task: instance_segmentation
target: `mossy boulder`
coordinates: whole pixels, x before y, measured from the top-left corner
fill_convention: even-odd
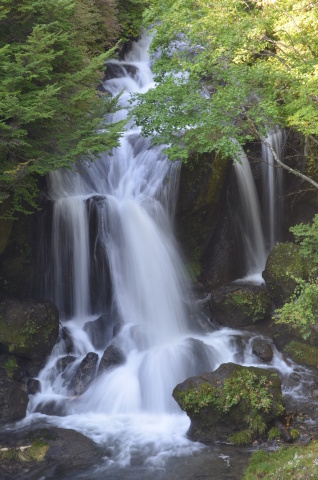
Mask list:
[[[50,302],[46,301],[27,300],[21,301],[13,299],[8,299],[0,303],[0,353],[7,353],[30,360],[43,363],[51,351],[58,337],[59,327],[59,315],[57,307]]]
[[[270,319],[272,307],[272,302],[266,287],[262,285],[248,284],[231,284],[211,291],[210,310],[213,319],[222,325],[234,328],[251,325],[257,322]]]
[[[294,291],[297,285],[295,278],[307,279],[308,275],[308,267],[306,261],[300,253],[300,247],[295,244],[286,242],[277,244],[268,257],[263,275],[265,281],[269,292],[274,302],[276,307],[281,307]]]
[[[248,444],[254,439],[263,435],[267,429],[278,417],[284,413],[284,408],[280,380],[276,374],[270,370],[251,367],[245,367],[231,363],[223,364],[214,372],[193,377],[176,386],[173,392],[173,397],[190,418],[191,424],[188,434],[190,439],[206,443],[214,441],[231,442],[241,444]]]
[[[26,387],[22,382],[22,372],[19,363],[15,357],[8,355],[0,355],[0,424],[19,420],[25,417],[28,400],[28,396]]]

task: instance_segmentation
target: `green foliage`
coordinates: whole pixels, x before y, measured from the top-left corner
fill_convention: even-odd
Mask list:
[[[232,435],[230,438],[231,442],[236,445],[243,446],[243,445],[247,445],[252,442],[253,438],[253,432],[250,430],[244,430],[242,431]]]
[[[310,266],[309,281],[292,277],[297,282],[297,286],[289,301],[284,304],[282,308],[276,309],[274,319],[276,324],[284,324],[291,328],[299,331],[305,340],[311,335],[311,326],[316,324],[318,313],[318,280],[317,276],[318,260],[318,215],[315,215],[312,225],[304,224],[300,224],[290,228],[290,231],[295,235],[296,242],[300,244],[300,252],[303,257],[307,259]]]
[[[253,480],[257,479],[268,480],[300,480],[317,479],[318,451],[318,445],[316,440],[306,446],[302,446],[281,448],[274,452],[269,453],[265,451],[259,450],[253,453],[251,457],[249,466],[245,472],[243,480]]]
[[[274,440],[280,438],[280,432],[278,428],[277,427],[273,427],[269,430],[268,435],[268,439],[269,441]]]
[[[87,43],[80,34],[83,24],[78,17],[83,18],[79,11],[85,5],[86,10],[94,2],[65,0],[8,0],[0,8],[0,200],[12,194],[14,198],[14,209],[23,211],[23,201],[35,205],[37,177],[57,168],[69,167],[79,158],[84,156],[91,161],[102,152],[116,146],[123,124],[105,125],[104,115],[116,109],[117,100],[97,92],[96,87],[100,81],[105,60],[114,54],[112,50],[92,58],[92,42],[97,42],[97,38],[100,34],[97,27],[94,38],[89,34]],[[89,15],[86,19],[88,32],[92,32],[94,20]]]
[[[306,258],[310,258],[311,262],[313,262],[313,267],[316,268],[318,267],[318,215],[315,216],[311,225],[301,223],[301,224],[295,226],[290,228],[290,230],[294,235],[297,243],[299,243],[301,247],[301,251],[302,255]]]
[[[276,309],[274,317],[275,323],[285,325],[300,332],[301,336],[306,340],[310,335],[311,331],[310,326],[315,324],[317,319],[318,303],[318,284],[316,279],[310,282],[305,282],[304,280],[298,279],[298,285],[295,290],[289,301],[284,304],[282,308]]]
[[[147,0],[118,0],[118,5],[119,13],[118,17],[121,27],[121,37],[123,41],[128,41],[139,36],[143,23],[143,12],[150,2]]]
[[[316,33],[318,10],[315,5],[304,0],[278,0],[274,2],[234,0],[221,0],[204,2],[200,0],[152,0],[144,18],[149,25],[154,25],[152,51],[161,53],[154,66],[157,88],[139,96],[139,102],[134,111],[137,124],[141,125],[145,134],[156,133],[154,141],[169,144],[167,151],[171,159],[181,158],[186,161],[191,150],[201,152],[220,151],[226,157],[235,157],[240,146],[253,138],[263,136],[267,127],[275,124],[293,128],[305,135],[318,135],[318,111],[317,107],[318,69],[318,37]]]

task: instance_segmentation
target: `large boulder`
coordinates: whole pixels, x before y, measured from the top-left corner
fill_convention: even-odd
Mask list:
[[[294,278],[307,279],[308,275],[308,267],[305,260],[300,252],[300,247],[295,244],[286,242],[277,244],[268,257],[263,275],[265,281],[270,294],[274,302],[276,307],[281,307],[284,303],[292,294],[296,288],[297,284]]]
[[[252,367],[244,367],[231,363],[222,365],[214,372],[193,377],[176,386],[173,392],[173,397],[190,418],[191,424],[188,434],[189,438],[196,441],[204,442],[219,441],[246,444],[265,433],[266,429],[284,412],[283,400],[281,390],[281,382],[276,374],[268,370]]]
[[[0,355],[0,424],[19,420],[25,417],[28,401],[28,395],[26,386],[22,382],[22,371],[15,357],[8,355]]]
[[[272,302],[265,286],[252,284],[233,284],[224,286],[214,290],[211,292],[210,311],[213,319],[222,325],[234,328],[238,328],[244,326],[248,326],[260,321],[270,319],[271,316]]]
[[[88,387],[94,379],[96,375],[97,364],[98,360],[98,355],[93,352],[89,352],[80,364],[71,380],[69,385],[69,389],[76,395],[81,395]]]
[[[52,303],[47,301],[25,300],[21,301],[14,299],[8,299],[0,303],[0,352],[10,353],[16,356],[37,362],[42,365],[47,357],[50,353],[58,337],[59,329],[59,313],[57,307]]]

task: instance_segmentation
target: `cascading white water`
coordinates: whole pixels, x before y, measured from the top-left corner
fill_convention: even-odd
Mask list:
[[[272,152],[266,145],[262,144],[263,176],[263,206],[265,225],[267,251],[270,252],[277,241],[281,240],[281,224],[282,216],[283,194],[283,173],[281,168],[275,165],[275,164]],[[270,144],[277,155],[281,158],[283,147],[283,131],[277,127],[268,133],[266,140]]]
[[[214,369],[226,362],[257,363],[257,359],[245,359],[241,352],[245,333],[224,329],[205,334],[190,334],[189,315],[191,308],[191,291],[173,238],[172,225],[179,165],[168,163],[159,147],[153,147],[148,140],[140,137],[138,130],[132,128],[124,133],[120,147],[92,164],[80,163],[75,171],[58,171],[50,175],[49,190],[53,208],[51,276],[46,283],[46,294],[59,306],[62,322],[73,342],[72,352],[62,335],[45,367],[40,373],[41,391],[30,398],[27,422],[39,417],[65,428],[74,428],[112,449],[106,465],[129,466],[137,451],[140,468],[163,467],[168,457],[185,455],[201,448],[199,444],[190,442],[185,436],[190,422],[171,397],[172,390],[180,382],[191,376]],[[113,69],[115,77],[106,79],[104,87],[114,95],[124,90],[120,100],[122,109],[114,114],[113,121],[126,117],[130,92],[142,92],[154,86],[147,55],[149,40],[145,35],[133,48],[123,62],[112,60],[109,70]],[[253,232],[248,247],[251,262],[249,273],[258,272],[266,264],[255,189],[246,160],[242,155],[242,164],[235,166],[243,194],[247,192],[244,207],[250,214],[246,227]],[[75,396],[72,382],[79,366],[89,352],[101,359],[104,351],[110,344],[125,356],[124,362],[97,375],[82,394]],[[293,370],[276,356],[275,367],[284,372]]]
[[[241,220],[241,228],[243,239],[246,269],[246,277],[253,280],[262,281],[261,272],[264,270],[267,257],[265,247],[264,236],[261,221],[261,212],[259,202],[255,185],[249,162],[244,152],[242,150],[237,161],[234,163],[234,167],[237,179],[243,214]]]

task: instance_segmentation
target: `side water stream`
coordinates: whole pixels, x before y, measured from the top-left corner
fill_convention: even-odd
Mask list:
[[[195,319],[199,316],[173,234],[173,214],[176,201],[180,165],[167,162],[160,147],[153,147],[147,139],[142,138],[136,128],[128,128],[118,148],[110,156],[105,155],[93,164],[81,163],[75,171],[59,171],[51,174],[49,180],[49,196],[53,203],[53,222],[51,228],[51,249],[49,261],[43,268],[43,295],[56,303],[60,311],[63,328],[60,338],[40,375],[41,392],[30,396],[27,418],[19,424],[21,428],[37,422],[77,430],[104,447],[105,455],[101,464],[84,473],[62,471],[59,478],[68,479],[223,479],[240,479],[248,460],[246,450],[225,446],[206,446],[189,441],[186,436],[190,421],[172,398],[172,390],[180,382],[193,375],[214,370],[222,363],[234,362],[246,365],[258,365],[258,360],[250,351],[256,336],[245,332],[211,328],[199,332]],[[113,121],[126,117],[130,93],[143,92],[154,86],[147,53],[149,38],[143,37],[133,48],[123,61],[111,61],[103,88],[114,95],[122,91],[121,108],[114,116]],[[274,357],[268,367],[277,369],[282,378],[285,396],[302,401],[306,384],[311,382],[310,376],[293,364],[287,364],[274,347]],[[87,383],[76,373],[83,364],[92,372],[93,381]],[[251,258],[251,273],[256,273],[255,259]],[[55,478],[53,473],[44,472],[42,478]]]

